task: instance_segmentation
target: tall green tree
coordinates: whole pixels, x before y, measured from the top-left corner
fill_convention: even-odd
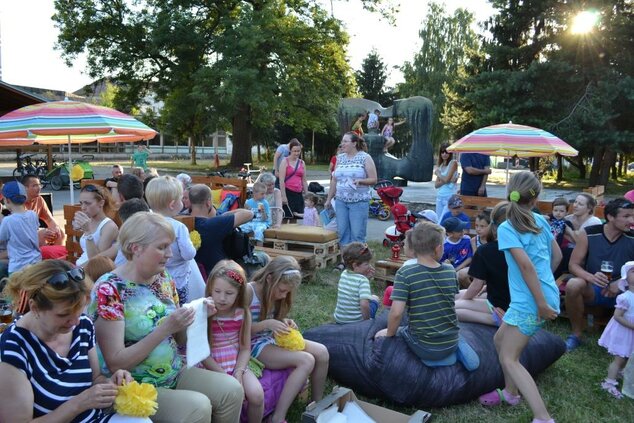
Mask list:
[[[385,85],[388,75],[387,68],[378,52],[373,48],[368,55],[362,62],[361,69],[354,74],[359,92],[363,98],[377,102],[385,106],[389,106],[390,97],[389,88]]]
[[[99,0],[77,0],[72,2],[57,0],[54,19],[60,30],[58,44],[68,61],[83,52],[87,53],[89,73],[94,76],[109,74],[120,88],[116,95],[123,104],[134,105],[149,91],[154,91],[165,104],[165,120],[170,130],[193,139],[195,145],[218,125],[232,126],[234,147],[231,162],[235,167],[251,160],[251,144],[257,141],[257,128],[272,128],[276,120],[291,124],[299,130],[307,129],[322,130],[335,113],[338,98],[351,92],[351,72],[345,60],[346,35],[338,23],[324,11],[316,0],[221,0],[212,2],[201,0],[150,0],[131,2]]]
[[[428,11],[419,34],[422,42],[421,50],[415,55],[413,62],[406,62],[402,68],[405,82],[399,85],[398,90],[401,97],[419,95],[427,97],[432,101],[434,108],[432,135],[432,143],[437,144],[447,139],[449,134],[440,120],[440,116],[445,104],[446,99],[443,86],[453,86],[459,79],[459,73],[461,68],[468,64],[469,56],[478,51],[479,43],[477,36],[471,28],[474,18],[471,13],[463,9],[457,9],[453,15],[449,15],[441,4],[433,2],[428,5]]]

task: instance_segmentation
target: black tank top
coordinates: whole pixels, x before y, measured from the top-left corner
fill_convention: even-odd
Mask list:
[[[621,268],[625,263],[634,259],[634,232],[624,233],[614,242],[610,242],[606,237],[604,233],[604,225],[594,225],[585,228],[588,239],[588,252],[586,258],[585,270],[593,274],[600,271],[602,260],[611,260],[614,264],[613,279],[620,278]]]

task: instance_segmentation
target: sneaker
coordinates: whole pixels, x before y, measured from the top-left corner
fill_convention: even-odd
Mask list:
[[[574,350],[582,344],[582,342],[580,338],[574,335],[569,335],[565,341],[566,345],[566,352],[571,352]]]

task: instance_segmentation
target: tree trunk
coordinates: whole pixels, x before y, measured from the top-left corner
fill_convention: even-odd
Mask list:
[[[616,157],[616,152],[612,149],[605,149],[603,159],[601,165],[601,170],[599,179],[597,185],[602,185],[607,187],[609,180],[610,175],[610,171],[613,167]]]
[[[605,148],[601,146],[595,146],[593,154],[593,160],[591,169],[590,174],[589,182],[589,186],[597,186],[600,176],[604,153]]]
[[[585,180],[587,177],[587,169],[582,156],[578,156],[579,172],[579,174],[580,178]]]
[[[233,147],[230,163],[230,166],[236,168],[242,167],[244,163],[252,162],[251,151],[250,137],[252,126],[250,118],[250,107],[244,103],[238,106],[232,119],[233,141],[232,139]]]
[[[193,136],[189,138],[190,143],[191,163],[193,165],[197,165],[196,156],[196,146],[198,138],[198,136]]]
[[[558,154],[557,157],[557,175],[556,180],[557,182],[561,182],[563,179],[563,160],[562,156]]]

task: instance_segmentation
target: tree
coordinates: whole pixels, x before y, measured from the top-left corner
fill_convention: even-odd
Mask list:
[[[100,0],[79,0],[72,2],[57,0],[54,19],[60,29],[59,45],[68,61],[81,52],[87,52],[89,72],[94,76],[109,73],[119,86],[118,98],[130,105],[138,103],[145,93],[153,90],[165,104],[164,114],[169,128],[176,133],[193,138],[194,147],[204,135],[219,125],[231,124],[234,146],[231,163],[235,167],[251,161],[250,152],[257,128],[272,127],[277,120],[288,123],[300,130],[307,128],[321,130],[328,126],[327,121],[334,113],[338,99],[351,91],[351,72],[345,60],[346,34],[342,31],[339,22],[333,19],[313,0],[253,0],[249,1],[225,0],[211,2],[200,0],[150,0],[131,3]]]
[[[468,64],[470,54],[475,54],[479,48],[477,36],[471,28],[474,19],[471,13],[463,9],[458,9],[450,17],[442,5],[431,2],[427,14],[419,34],[422,41],[421,50],[416,54],[413,63],[406,62],[402,68],[405,82],[398,87],[399,94],[404,97],[416,95],[421,95],[427,97],[432,101],[434,108],[432,135],[432,143],[437,144],[448,138],[448,133],[440,119],[446,99],[443,90],[443,86],[447,86],[446,91],[458,81],[460,69]]]
[[[392,99],[388,89],[384,86],[388,76],[386,66],[377,51],[373,48],[367,57],[363,60],[361,69],[355,73],[355,77],[358,89],[362,97],[366,99],[378,102],[384,106],[388,106]]]

